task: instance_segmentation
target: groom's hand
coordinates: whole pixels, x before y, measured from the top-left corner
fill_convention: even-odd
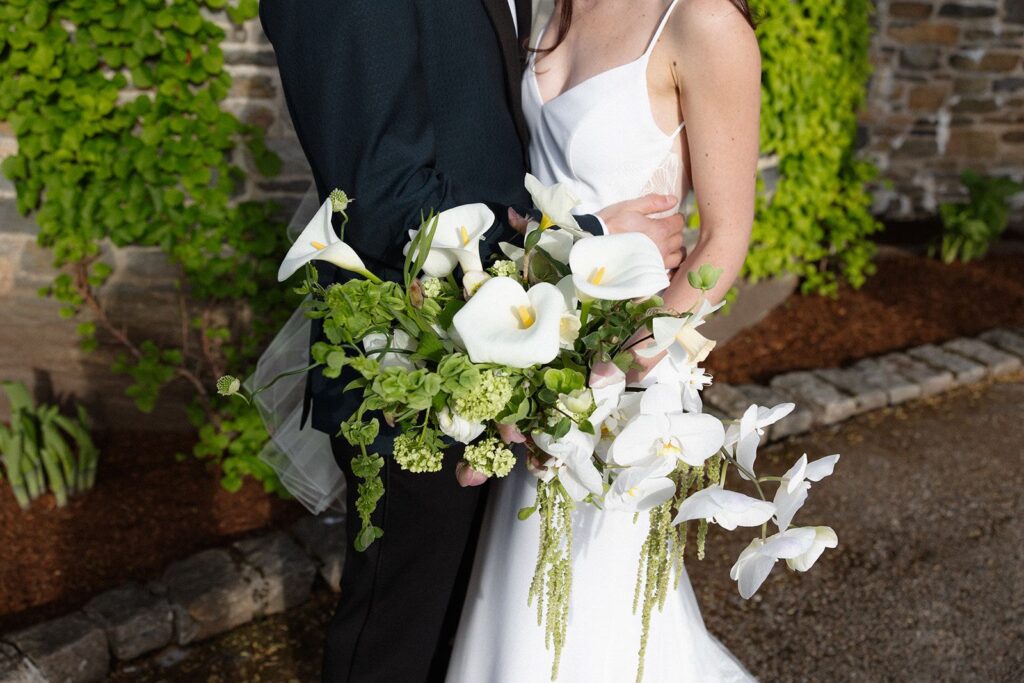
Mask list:
[[[651,194],[636,199],[624,201],[607,207],[596,215],[606,224],[609,234],[632,232],[639,232],[648,236],[659,249],[663,257],[666,268],[675,269],[680,265],[685,257],[683,238],[684,218],[679,212],[663,218],[651,218],[649,215],[671,210],[677,206],[677,198],[670,195]]]

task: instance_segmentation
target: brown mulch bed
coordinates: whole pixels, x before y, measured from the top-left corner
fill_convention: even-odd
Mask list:
[[[973,263],[948,265],[921,256],[888,253],[877,261],[877,272],[859,291],[844,286],[836,299],[814,296],[793,296],[763,320],[716,349],[708,360],[709,370],[718,381],[734,383],[763,382],[774,375],[788,371],[827,367],[841,367],[861,358],[968,335],[975,335],[997,326],[1024,326],[1024,252],[1014,249]]]
[[[297,504],[276,500],[252,482],[235,495],[222,491],[216,476],[194,460],[176,461],[174,454],[191,450],[190,436],[145,434],[126,432],[98,436],[103,455],[96,489],[73,500],[66,509],[56,510],[50,498],[37,502],[28,513],[19,511],[7,486],[0,484],[0,633],[77,609],[97,593],[132,579],[143,581],[158,576],[168,563],[258,529],[285,525],[305,513]],[[1024,254],[1016,250],[971,264],[946,265],[911,255],[888,256],[878,261],[878,272],[859,292],[844,287],[837,299],[795,296],[761,322],[712,353],[710,368],[717,380],[736,383],[762,381],[775,374],[796,369],[844,365],[859,358],[1008,325],[1024,325]]]
[[[266,494],[258,484],[250,482],[235,495],[221,489],[217,476],[195,460],[177,461],[174,454],[190,451],[194,439],[186,434],[119,433],[96,436],[102,454],[96,488],[71,500],[64,509],[56,509],[51,496],[38,500],[27,513],[19,509],[8,486],[0,484],[0,633],[44,620],[80,607],[98,593],[131,580],[145,581],[157,577],[169,563],[259,528],[288,524],[304,513],[298,505]]]

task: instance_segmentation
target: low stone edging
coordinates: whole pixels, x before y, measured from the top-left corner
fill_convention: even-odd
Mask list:
[[[226,632],[262,616],[281,612],[307,602],[318,574],[325,585],[338,592],[345,553],[345,537],[337,527],[342,517],[307,517],[294,524],[287,532],[276,531],[202,552],[170,565],[159,580],[143,585],[132,583],[101,594],[75,613],[0,637],[0,683],[92,683],[106,678],[112,659],[129,660],[173,644],[182,646]],[[749,404],[770,405],[793,400],[798,409],[767,430],[766,439],[773,442],[818,427],[836,424],[857,414],[937,394],[959,386],[1017,372],[1024,367],[1024,329],[999,328],[972,338],[958,338],[939,345],[929,344],[860,361],[847,368],[789,372],[773,378],[768,385],[714,383],[703,392],[708,412],[736,418]]]
[[[317,576],[332,590],[338,592],[345,553],[345,535],[339,527],[343,517],[303,517],[285,532],[277,531],[235,542],[227,547],[206,550],[170,565],[159,579],[146,584],[130,583],[97,596],[77,612],[0,637],[0,683],[90,683],[103,680],[109,672],[112,659],[129,660],[173,644],[181,646],[226,632],[261,616],[278,613],[307,602]]]

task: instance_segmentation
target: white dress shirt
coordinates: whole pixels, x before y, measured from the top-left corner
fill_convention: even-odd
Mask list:
[[[516,8],[515,4],[515,0],[508,0],[508,3],[512,17],[514,26],[515,26],[517,34],[518,36],[518,20]]]

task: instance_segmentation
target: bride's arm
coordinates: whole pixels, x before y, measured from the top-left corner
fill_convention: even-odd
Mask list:
[[[745,259],[752,227],[756,181],[756,167],[759,154],[760,56],[753,30],[728,0],[695,0],[681,5],[673,17],[664,45],[670,56],[689,149],[689,171],[700,215],[701,228],[698,244],[688,254],[664,295],[667,306],[679,312],[691,309],[700,293],[689,285],[685,274],[707,263],[724,270],[708,297],[713,302],[720,301],[732,285]],[[641,360],[647,370],[661,358]]]
[[[723,269],[722,276],[708,298],[718,302],[731,287],[745,259],[753,220],[757,162],[759,154],[759,124],[761,60],[754,32],[740,13],[726,0],[698,0],[682,4],[676,16],[670,42],[678,91],[679,104],[685,121],[690,160],[689,169],[701,223],[699,242],[686,258],[666,293],[666,304],[677,311],[685,311],[693,305],[698,293],[687,282],[685,273],[706,263]]]

